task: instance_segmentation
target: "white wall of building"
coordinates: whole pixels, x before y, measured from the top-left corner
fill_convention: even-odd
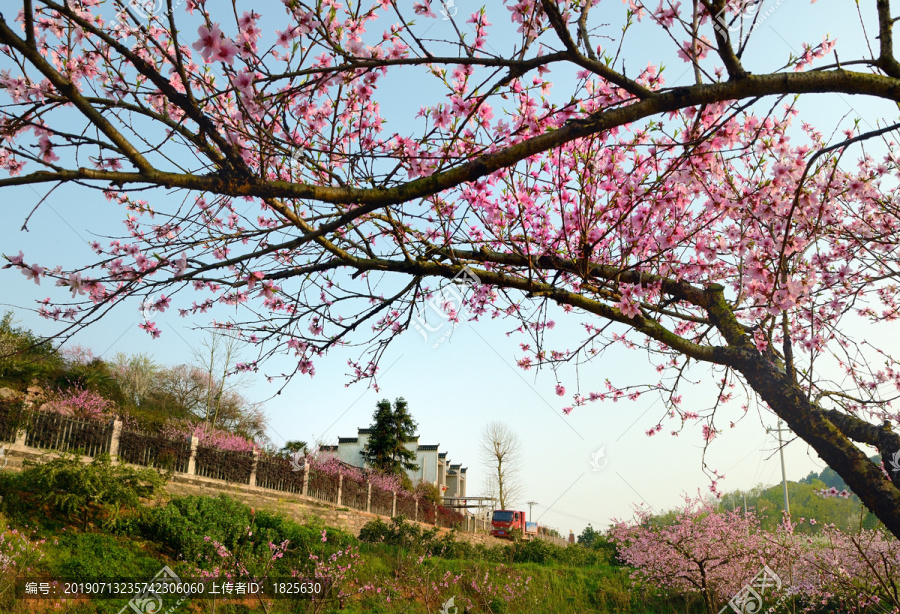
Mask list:
[[[346,463],[358,467],[364,467],[364,462],[361,454],[369,436],[363,435],[353,440],[339,440],[338,447],[337,458]]]
[[[420,466],[418,471],[413,471],[407,472],[414,484],[419,482],[420,480],[432,484],[437,485],[438,473],[438,450],[420,450],[416,450],[417,455],[416,464]]]

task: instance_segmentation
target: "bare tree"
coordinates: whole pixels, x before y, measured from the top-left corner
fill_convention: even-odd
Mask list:
[[[488,471],[485,481],[486,494],[499,500],[500,509],[507,509],[508,504],[513,504],[522,494],[521,471],[522,451],[521,442],[517,435],[507,424],[493,420],[485,426],[482,432],[480,446],[480,454],[482,462]]]
[[[121,352],[115,355],[111,363],[117,381],[129,405],[162,420],[169,418],[187,419],[193,422],[205,422],[214,427],[246,435],[258,440],[265,437],[267,421],[261,404],[250,401],[240,392],[246,384],[246,378],[236,375],[229,376],[229,370],[233,370],[236,354],[234,342],[226,337],[213,335],[194,352],[195,363],[165,367],[155,362],[149,354],[127,355]]]
[[[216,427],[223,405],[223,400],[229,397],[240,396],[238,391],[246,385],[245,379],[233,371],[238,358],[239,349],[237,339],[226,334],[211,332],[207,338],[201,343],[201,347],[194,349],[193,354],[194,364],[200,369],[206,373],[205,410],[205,421]]]

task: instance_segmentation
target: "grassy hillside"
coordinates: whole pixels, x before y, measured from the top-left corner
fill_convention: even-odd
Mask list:
[[[244,597],[225,601],[186,600],[170,612],[267,612],[271,614],[293,612],[406,613],[437,612],[453,597],[457,613],[575,612],[681,614],[699,612],[699,605],[657,595],[647,587],[633,588],[628,570],[615,563],[608,543],[562,548],[539,541],[490,548],[457,540],[452,534],[441,537],[397,518],[390,524],[378,520],[366,526],[359,537],[315,522],[301,524],[273,512],[251,508],[228,497],[169,497],[156,471],[114,466],[102,458],[87,466],[72,457],[27,467],[22,473],[0,472],[0,530],[0,611],[13,613],[63,611],[75,614],[120,612],[126,599],[60,602],[15,600],[12,582],[17,575],[80,581],[119,577],[150,580],[166,564],[181,578],[244,572],[252,577],[329,576],[335,582],[328,600],[263,602]],[[178,601],[171,597],[164,602],[167,609]]]

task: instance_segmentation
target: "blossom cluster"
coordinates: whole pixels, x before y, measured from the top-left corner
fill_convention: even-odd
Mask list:
[[[75,386],[63,391],[59,391],[53,399],[41,406],[42,410],[55,412],[67,416],[89,419],[104,419],[111,418],[114,404],[95,391],[81,387]]]
[[[163,428],[163,434],[172,439],[182,440],[186,437],[196,437],[200,446],[215,448],[226,451],[249,452],[261,449],[259,445],[252,440],[238,434],[214,427],[205,422],[197,423],[192,423],[182,420],[172,420],[166,422]]]
[[[372,486],[387,491],[399,492],[403,490],[398,476],[376,471],[364,469],[349,465],[341,461],[331,453],[318,450],[308,456],[309,463],[313,469],[332,475],[341,475],[359,482],[370,482]]]

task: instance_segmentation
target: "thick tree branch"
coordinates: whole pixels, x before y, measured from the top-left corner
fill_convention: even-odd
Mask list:
[[[900,64],[895,58],[894,54],[892,33],[894,21],[890,13],[890,0],[877,0],[876,4],[879,24],[879,39],[880,45],[879,56],[877,62],[878,66],[887,74],[895,78],[900,78]]]

